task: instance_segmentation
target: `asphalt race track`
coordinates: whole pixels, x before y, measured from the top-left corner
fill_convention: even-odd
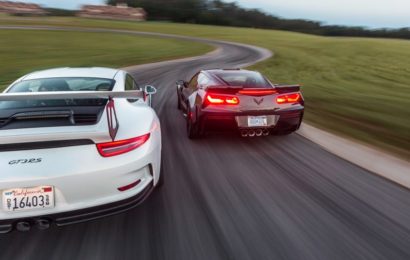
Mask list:
[[[174,82],[178,79],[187,79],[200,68],[235,67],[259,60],[263,55],[259,50],[225,43],[215,43],[221,48],[218,52],[196,59],[129,69],[141,84],[151,84],[159,88],[154,100],[154,106],[162,122],[163,143],[166,180],[165,185],[140,206],[126,213],[94,221],[61,228],[51,228],[45,231],[33,230],[27,233],[14,232],[0,237],[0,259],[6,259],[340,259],[410,259],[410,191],[364,170],[327,152],[317,145],[298,135],[243,138],[233,135],[210,135],[203,139],[192,141],[186,137],[184,118],[178,110]]]

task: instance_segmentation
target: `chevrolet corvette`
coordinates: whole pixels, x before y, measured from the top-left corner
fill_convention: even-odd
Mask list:
[[[176,82],[177,87],[178,109],[182,109],[186,118],[186,126],[188,138],[197,138],[211,131],[229,130],[237,129],[243,137],[265,136],[271,134],[289,134],[299,129],[304,113],[304,100],[299,85],[283,85],[273,84],[258,72],[239,69],[213,69],[209,70],[203,70],[194,75],[188,83],[182,80]]]

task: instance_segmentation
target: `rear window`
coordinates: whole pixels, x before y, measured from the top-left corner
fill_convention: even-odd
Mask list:
[[[43,79],[39,79],[27,80],[19,82],[12,86],[12,88],[8,90],[9,93],[26,92],[58,91],[111,91],[114,84],[114,80],[109,79],[95,78],[45,78]]]
[[[259,73],[257,72],[238,71],[216,73],[217,77],[224,81],[227,85],[232,86],[242,86],[248,88],[262,88],[271,87],[271,86],[270,82]]]
[[[8,90],[8,93],[37,92],[64,91],[111,91],[114,85],[115,81],[110,79],[96,78],[83,78],[71,77],[69,78],[50,78],[27,80],[22,81],[15,84]],[[106,104],[106,100],[100,99],[67,99],[65,100],[37,100],[15,101],[4,101],[0,102],[0,109],[21,108],[42,107],[65,106],[97,106]]]

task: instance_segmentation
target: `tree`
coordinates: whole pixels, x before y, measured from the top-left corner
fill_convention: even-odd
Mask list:
[[[242,8],[235,2],[228,3],[220,0],[108,0],[107,3],[113,5],[119,2],[125,2],[130,6],[144,8],[148,14],[148,19],[153,20],[167,20],[176,22],[193,23],[246,27],[286,30],[312,34],[331,36],[353,36],[370,37],[399,38],[410,39],[410,28],[405,28],[393,30],[389,29],[369,30],[362,27],[334,26],[323,25],[319,22],[300,19],[283,19],[263,12],[257,9],[246,9]]]

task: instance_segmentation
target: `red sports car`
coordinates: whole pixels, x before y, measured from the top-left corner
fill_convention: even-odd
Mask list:
[[[239,69],[212,69],[210,70],[203,70],[194,75],[188,83],[182,80],[177,81],[178,108],[183,110],[187,123],[187,133],[189,138],[197,138],[210,131],[229,129],[238,129],[242,137],[249,137],[273,134],[290,134],[299,128],[303,117],[304,109],[304,100],[299,85],[274,85],[259,72]]]

